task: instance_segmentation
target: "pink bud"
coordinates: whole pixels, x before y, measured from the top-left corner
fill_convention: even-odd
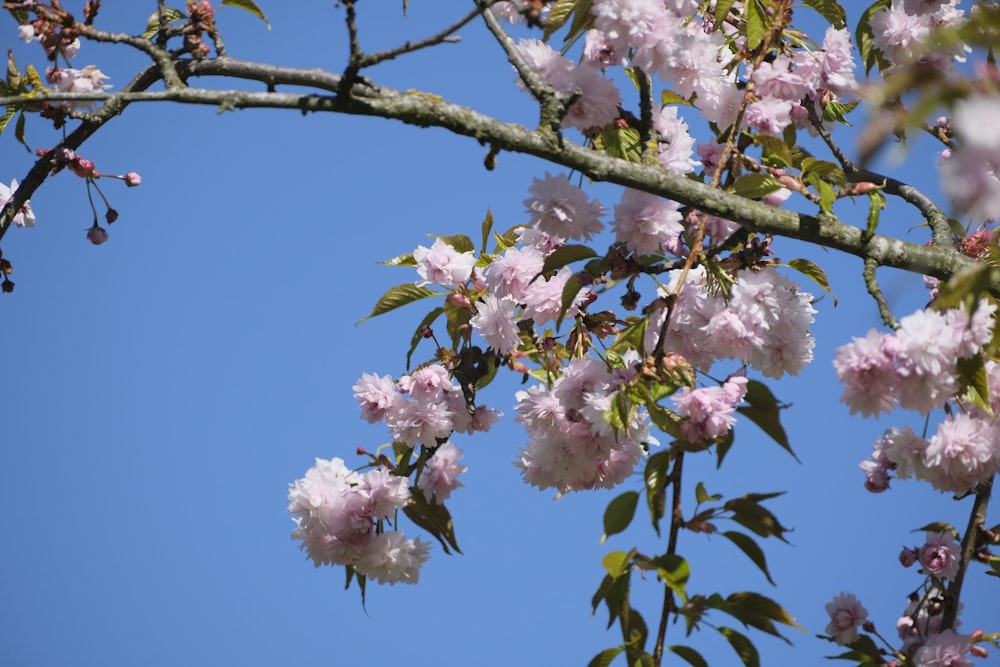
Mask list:
[[[71,161],[68,166],[75,174],[83,178],[95,176],[97,175],[94,163],[82,157],[78,157]]]
[[[124,178],[125,182],[128,187],[134,187],[140,185],[142,181],[141,175],[133,171],[129,171],[131,172],[126,173]]]
[[[452,306],[471,311],[471,303],[468,297],[463,294],[453,293],[446,296],[446,303]]]
[[[108,208],[107,212],[105,217],[106,221],[109,225],[113,223],[118,219],[119,215],[116,209]]]
[[[95,245],[100,245],[108,240],[108,233],[106,230],[95,223],[95,224],[87,230],[87,239]]]
[[[905,567],[911,567],[915,563],[916,559],[916,555],[914,551],[908,548],[903,548],[899,555],[899,562]]]

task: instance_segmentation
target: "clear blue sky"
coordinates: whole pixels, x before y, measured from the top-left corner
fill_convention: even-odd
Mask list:
[[[355,589],[345,593],[343,569],[313,569],[289,538],[286,489],[317,457],[354,459],[357,446],[373,449],[389,439],[383,428],[360,421],[350,387],[363,371],[400,375],[410,334],[427,309],[417,305],[355,327],[386,288],[417,276],[376,262],[428,243],[426,233],[476,233],[488,207],[502,229],[525,221],[522,202],[533,177],[553,169],[533,159],[502,153],[495,172],[483,170],[484,149],[472,141],[379,120],[263,111],[217,114],[209,108],[134,106],[79,151],[107,173],[141,172],[141,188],[101,183],[121,215],[104,246],[93,247],[83,238],[91,220],[83,180],[65,173],[49,181],[33,198],[37,226],[8,232],[1,247],[15,269],[16,292],[0,299],[4,337],[0,445],[0,665],[18,666],[334,665],[585,665],[596,652],[619,643],[602,610],[592,619],[589,601],[603,574],[599,559],[609,550],[663,550],[642,522],[600,546],[602,510],[613,493],[578,494],[558,501],[523,484],[512,463],[525,437],[513,418],[515,377],[495,383],[481,398],[507,416],[486,436],[455,438],[470,469],[450,504],[464,556],[445,556],[435,544],[418,586],[370,587],[366,613]],[[913,481],[877,497],[864,491],[858,465],[884,427],[906,423],[903,413],[878,421],[849,418],[830,364],[834,349],[879,323],[855,260],[781,241],[780,257],[809,256],[826,268],[841,305],[818,303],[816,362],[798,377],[772,387],[778,398],[795,403],[783,416],[800,466],[751,425],[744,425],[721,472],[707,456],[687,466],[688,479],[730,497],[752,491],[789,491],[770,505],[787,527],[791,544],[765,544],[776,589],[725,539],[684,534],[679,551],[695,565],[689,591],[758,590],[779,600],[811,633],[787,630],[794,646],[754,633],[764,664],[818,664],[837,649],[813,637],[828,621],[822,606],[843,589],[856,593],[887,637],[920,576],[895,564],[900,546],[923,543],[916,527],[937,519],[964,525],[968,507]],[[532,101],[515,89],[511,68],[477,25],[464,31],[465,41],[402,59],[370,73],[382,85],[428,90],[508,120],[532,123]],[[289,65],[340,69],[347,60],[341,11],[328,2],[264,3],[273,30],[242,11],[224,7],[218,17],[231,55]],[[370,51],[428,34],[451,19],[435,2],[410,0],[408,19],[400,19],[400,2],[360,3],[362,46]],[[965,631],[1000,617],[996,584],[975,567],[967,587]],[[122,51],[85,44],[77,62],[98,64],[118,87],[140,62]],[[920,276],[886,273],[884,286],[900,316],[918,308],[925,298]],[[103,11],[107,29],[138,32],[156,3],[108,1]],[[0,181],[23,177],[33,158],[7,134],[0,137]],[[896,173],[935,190],[932,148],[925,140]],[[689,641],[718,665],[738,665],[736,655],[708,628]],[[882,221],[887,230],[923,242],[914,213],[894,202]],[[662,589],[633,577],[635,603],[652,626]],[[43,65],[39,47],[16,43],[16,27],[6,18],[2,30],[21,63]],[[58,135],[32,117],[27,136],[33,147],[49,147]],[[610,207],[619,199],[617,188],[594,186],[590,191]],[[840,211],[862,224],[865,206]],[[670,626],[667,642],[682,642],[682,627]],[[996,654],[977,664],[1000,665]],[[638,477],[620,489],[639,489]]]

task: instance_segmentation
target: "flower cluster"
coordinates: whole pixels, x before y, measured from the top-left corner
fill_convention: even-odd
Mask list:
[[[881,51],[885,58],[897,66],[919,60],[923,65],[938,68],[945,66],[952,60],[961,58],[964,50],[961,46],[928,51],[928,43],[934,30],[958,25],[964,18],[964,12],[957,7],[959,0],[893,0],[889,6],[875,13],[870,22],[873,35],[873,46]]]
[[[615,409],[614,404],[619,387],[634,374],[637,355],[627,355],[625,369],[609,370],[604,362],[588,357],[571,360],[550,389],[537,385],[517,394],[517,421],[523,424],[528,432],[529,441],[516,464],[521,470],[526,482],[541,489],[554,488],[561,492],[598,488],[611,488],[629,476],[646,452],[646,446],[659,443],[650,435],[650,421],[644,409],[634,408],[627,411],[629,417],[624,429],[614,429],[605,414]]]
[[[415,446],[419,444],[432,449],[441,444],[455,431],[466,433],[488,430],[500,416],[495,410],[481,406],[470,409],[459,387],[452,382],[446,369],[438,363],[423,368],[394,382],[390,376],[379,376],[365,373],[353,387],[354,395],[361,407],[362,417],[370,423],[385,421],[395,442]]]
[[[737,405],[742,402],[746,394],[748,379],[741,375],[734,375],[729,378],[719,387],[706,387],[694,389],[683,387],[680,392],[672,397],[676,405],[677,414],[688,419],[681,425],[681,433],[686,440],[692,443],[722,437],[730,431],[735,423],[733,415]]]
[[[988,95],[980,94],[963,99],[956,104],[951,125],[959,143],[954,151],[946,150],[942,155],[941,169],[942,185],[954,204],[974,218],[1000,219],[1000,127],[994,122],[1000,112],[1000,94],[993,93]]]
[[[877,415],[898,406],[925,414],[944,405],[959,390],[958,361],[977,354],[992,337],[994,305],[982,300],[971,314],[964,308],[943,311],[929,310],[919,311],[902,319],[896,333],[880,333],[873,329],[863,338],[855,338],[852,342],[838,349],[834,363],[838,378],[845,386],[842,399],[850,408],[852,414],[859,412],[864,416]]]
[[[809,328],[816,310],[812,307],[812,295],[805,292],[773,268],[767,267],[755,271],[747,269],[738,272],[728,299],[708,289],[708,277],[703,267],[688,271],[683,284],[677,287],[682,271],[672,271],[666,292],[678,294],[670,311],[662,309],[652,316],[646,331],[645,347],[648,352],[657,348],[681,354],[696,368],[707,371],[717,359],[734,359],[750,365],[768,377],[778,378],[785,374],[796,375],[812,360],[815,342]],[[660,330],[667,324],[664,340],[660,340]]]
[[[308,470],[305,477],[289,485],[289,512],[295,516],[296,527],[291,538],[301,540],[301,547],[316,565],[343,565],[352,567],[358,573],[380,583],[417,583],[419,569],[428,556],[428,545],[418,539],[407,540],[401,532],[381,530],[382,525],[407,503],[410,497],[409,478],[393,475],[383,467],[372,469],[362,474],[348,469],[340,458],[329,460],[316,459],[316,465]]]

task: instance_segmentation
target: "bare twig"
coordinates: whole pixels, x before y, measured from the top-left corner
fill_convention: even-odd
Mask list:
[[[879,313],[886,325],[894,330],[899,329],[899,323],[895,318],[887,302],[876,278],[876,270],[879,264],[870,258],[866,258],[863,273],[864,280],[869,293],[874,299],[878,307]]]

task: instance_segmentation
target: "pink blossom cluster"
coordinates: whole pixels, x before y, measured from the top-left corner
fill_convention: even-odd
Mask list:
[[[941,169],[942,185],[956,207],[964,211],[972,217],[993,220],[1000,219],[1000,128],[995,120],[1000,112],[1000,93],[987,94],[975,94],[960,101],[956,104],[952,121],[952,128],[957,138],[957,145],[954,151],[948,150],[942,153]]]
[[[892,0],[891,4],[873,15],[870,23],[873,35],[873,46],[881,51],[887,60],[897,65],[919,61],[926,66],[943,67],[954,59],[961,59],[964,49],[960,46],[944,47],[937,45],[934,51],[928,51],[928,43],[933,32],[938,29],[955,26],[964,20],[964,11],[958,8],[959,0]]]
[[[466,252],[460,253],[439,237],[430,248],[419,246],[414,250],[413,255],[416,264],[417,271],[421,278],[417,285],[435,284],[447,286],[459,285],[470,278],[476,261],[473,252]]]
[[[672,271],[665,294],[676,293],[676,298],[671,308],[664,339],[659,338],[668,314],[666,307],[650,316],[644,343],[647,353],[658,348],[682,355],[696,368],[707,371],[717,359],[734,359],[750,365],[768,377],[778,378],[785,374],[796,375],[812,360],[815,342],[809,330],[816,310],[812,306],[812,295],[803,291],[774,268],[769,267],[758,270],[743,270],[738,273],[728,299],[719,293],[709,290],[705,268],[698,267],[688,272],[683,283],[678,285],[682,271]]]
[[[308,470],[305,477],[289,485],[289,512],[295,515],[296,526],[291,538],[301,540],[301,547],[316,565],[343,565],[352,567],[359,573],[378,583],[417,583],[421,566],[428,556],[428,545],[418,539],[407,540],[401,532],[381,530],[381,524],[388,520],[410,500],[409,478],[393,475],[383,467],[372,469],[362,474],[348,469],[340,457],[330,460],[316,459],[316,465]]]
[[[867,489],[873,492],[880,492],[889,488],[890,474],[899,479],[915,478],[926,481],[939,491],[961,495],[969,492],[1000,470],[1000,427],[995,418],[965,414],[948,415],[929,440],[917,435],[909,428],[887,430],[873,446],[874,450],[869,460],[863,461],[860,466],[865,475]]]
[[[603,77],[597,68],[586,62],[579,66],[561,55],[549,46],[539,40],[521,40],[517,47],[521,56],[531,68],[560,96],[568,98],[579,93],[578,98],[568,107],[561,126],[585,131],[595,127],[602,127],[618,117],[621,100],[617,87],[609,80]]]
[[[529,442],[516,463],[526,482],[541,489],[554,488],[560,492],[598,488],[611,488],[632,474],[637,463],[645,454],[647,444],[659,444],[650,434],[650,421],[644,409],[634,408],[628,411],[628,420],[623,430],[616,430],[608,421],[606,413],[617,408],[612,406],[619,387],[634,371],[625,369],[609,370],[603,361],[589,357],[572,360],[549,390],[537,385],[517,394],[517,421],[524,425],[529,435]],[[627,369],[639,359],[636,354],[626,355]]]
[[[834,365],[838,378],[846,386],[841,398],[850,408],[851,414],[858,412],[868,416],[890,411],[897,406],[918,411],[925,414],[944,405],[959,389],[957,365],[959,360],[976,355],[992,337],[994,305],[982,300],[971,314],[964,308],[943,311],[929,310],[919,311],[902,319],[896,333],[880,333],[873,329],[863,338],[857,338],[837,350]]]
[[[735,423],[734,413],[737,405],[742,402],[746,394],[748,379],[741,375],[730,376],[720,387],[706,387],[694,389],[684,387],[672,397],[676,407],[676,414],[687,419],[681,426],[681,434],[689,442],[694,443],[704,440],[710,440],[724,436],[730,431]]]
[[[476,431],[486,431],[499,419],[499,413],[489,408],[481,406],[470,409],[460,388],[452,382],[447,370],[439,364],[433,364],[393,381],[391,377],[365,373],[353,387],[355,397],[360,405],[363,419],[372,424],[384,420],[395,442],[434,448],[443,443],[455,431],[471,434]]]

